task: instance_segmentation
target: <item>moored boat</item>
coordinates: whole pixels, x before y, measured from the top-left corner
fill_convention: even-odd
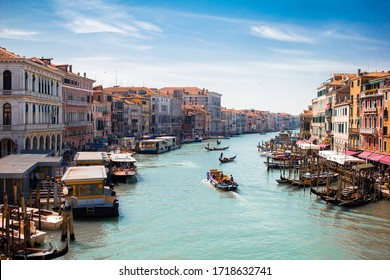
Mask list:
[[[132,156],[130,153],[112,153],[110,156],[110,160],[111,164],[110,171],[111,178],[113,181],[122,182],[127,182],[130,180],[134,180],[136,179],[137,171],[137,166],[135,165],[136,161]]]
[[[62,184],[69,190],[68,199],[72,198],[77,203],[73,208],[73,213],[74,217],[93,217],[112,216],[117,217],[119,214],[119,203],[116,197],[116,193],[112,186],[105,186],[105,181],[107,177],[105,166],[83,166],[79,167],[69,167],[61,179]]]
[[[59,249],[55,248],[50,244],[50,248],[47,249],[43,248],[27,248],[24,250],[18,252],[11,257],[14,260],[50,260],[61,257],[68,253],[69,247],[68,248],[68,243],[67,241],[65,245],[63,248]]]
[[[228,176],[224,174],[221,170],[215,169],[210,169],[210,170],[207,174],[207,178],[211,185],[222,191],[236,191],[238,187],[238,183],[234,181],[233,176]]]
[[[32,212],[32,216],[35,226],[39,228],[39,224],[40,225],[42,229],[49,230],[57,230],[61,228],[62,224],[62,216],[57,212],[49,210],[43,209],[31,208],[27,208],[27,212],[31,211]]]

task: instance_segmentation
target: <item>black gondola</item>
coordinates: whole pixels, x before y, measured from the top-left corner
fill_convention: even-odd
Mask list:
[[[211,147],[205,147],[205,149],[207,149],[209,151],[215,151],[226,150],[230,147],[229,146],[220,148],[215,147],[209,148]]]
[[[18,253],[13,255],[12,258],[14,260],[49,260],[57,258],[63,256],[68,253],[69,248],[68,246],[68,242],[66,242],[66,244],[63,248],[59,250],[55,248],[50,244],[52,246],[48,249],[30,248]]]
[[[236,157],[236,155],[232,157],[219,157],[219,161],[222,163],[232,162]]]

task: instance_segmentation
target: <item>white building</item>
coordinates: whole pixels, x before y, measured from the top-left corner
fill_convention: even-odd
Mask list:
[[[61,152],[61,147],[63,130],[62,113],[62,82],[63,74],[45,61],[37,58],[32,58],[26,59],[4,49],[0,47],[0,153],[0,157],[25,150],[52,150],[59,155]]]
[[[352,101],[348,100],[343,102],[335,104],[333,112],[334,113],[333,118],[333,131],[332,129],[333,137],[333,150],[336,151],[341,152],[346,150],[348,146],[349,131],[349,127],[350,107],[351,102]]]

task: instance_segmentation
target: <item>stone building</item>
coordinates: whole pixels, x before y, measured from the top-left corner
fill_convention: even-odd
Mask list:
[[[0,48],[0,153],[0,157],[25,150],[52,150],[57,154],[61,154],[62,148],[63,127],[62,84],[62,80],[64,77],[64,73],[51,64],[51,59],[27,58],[17,55],[3,48]]]

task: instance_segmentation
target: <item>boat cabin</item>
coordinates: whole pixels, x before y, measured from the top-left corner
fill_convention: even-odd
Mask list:
[[[149,139],[140,141],[139,146],[139,153],[143,153],[148,154],[146,153],[155,154],[163,153],[168,151],[167,141],[165,139],[161,139],[155,138],[157,139]]]
[[[73,213],[75,217],[104,216],[118,216],[119,214],[118,207],[119,209],[119,203],[116,197],[115,191],[111,188],[105,185],[105,181],[107,177],[105,166],[101,165],[99,166],[83,166],[69,167],[68,169],[61,179],[62,183],[69,191],[67,197],[68,201],[71,196],[77,202],[75,207],[73,205]]]
[[[78,152],[75,156],[74,160],[77,167],[78,166],[82,166],[99,165],[107,165],[109,162],[109,158],[106,152]]]

